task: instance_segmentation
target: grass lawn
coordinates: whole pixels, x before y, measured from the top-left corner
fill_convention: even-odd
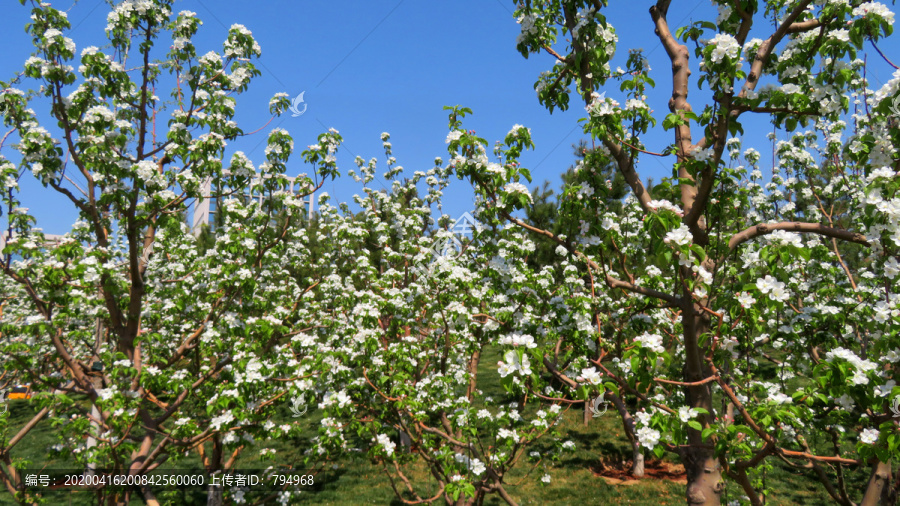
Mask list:
[[[549,469],[552,479],[548,485],[539,482],[545,471],[524,460],[507,477],[507,490],[522,505],[557,504],[563,505],[610,504],[653,505],[684,504],[684,478],[675,459],[648,465],[652,474],[656,469],[674,471],[671,479],[648,478],[610,483],[596,472],[603,468],[613,468],[630,458],[630,448],[624,436],[620,420],[611,412],[583,426],[581,410],[572,409],[565,413],[561,431],[576,443],[576,451],[566,454],[559,464]],[[361,455],[353,454],[332,468],[315,476],[315,484],[290,503],[334,505],[377,504],[399,504],[381,469]],[[792,469],[776,460],[773,469],[766,475],[766,484],[771,490],[767,505],[828,504],[834,503],[810,470]],[[13,449],[13,457],[31,460],[32,467],[67,468],[66,464],[48,459],[48,448],[56,443],[55,430],[49,423],[40,423]],[[277,451],[275,460],[262,461],[246,452],[237,465],[238,469],[263,469],[273,464],[302,466],[303,439],[274,441],[270,446]],[[510,402],[500,386],[495,364],[500,357],[496,350],[486,350],[480,366],[481,388],[498,402]],[[86,505],[95,503],[90,492],[56,491],[46,494],[48,505]],[[205,505],[205,494],[201,489],[168,492],[157,497],[165,504]],[[28,401],[10,401],[10,426],[16,429],[28,421],[35,411]],[[868,476],[868,469],[846,470],[851,498],[859,500]],[[726,503],[743,495],[736,485],[729,483],[725,495]],[[194,457],[179,461],[178,468],[200,468],[198,459]],[[425,467],[412,470],[410,477],[412,481],[428,478]],[[285,404],[274,423],[294,420]],[[10,494],[0,490],[0,505],[16,504]],[[310,413],[306,418],[312,428],[320,420],[316,413]],[[498,496],[492,496],[484,503],[491,505],[505,504]],[[430,485],[426,488],[419,487],[420,496],[435,494]],[[131,504],[143,504],[138,499]]]

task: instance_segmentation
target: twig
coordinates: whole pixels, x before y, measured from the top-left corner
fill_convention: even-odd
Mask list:
[[[622,144],[640,152],[650,155],[662,157],[665,157],[669,155],[653,152],[647,151],[632,145],[619,138],[618,136],[611,134],[614,138]]]
[[[871,38],[869,38],[869,41],[878,54],[892,67],[895,69],[900,69],[900,68],[888,59],[875,43],[875,41]]]

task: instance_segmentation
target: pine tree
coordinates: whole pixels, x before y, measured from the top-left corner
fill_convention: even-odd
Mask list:
[[[526,220],[530,225],[552,232],[556,235],[562,234],[573,237],[577,230],[560,230],[558,217],[561,211],[560,195],[565,195],[566,189],[576,182],[576,169],[584,172],[577,180],[584,182],[587,175],[587,183],[599,192],[607,202],[607,207],[618,215],[622,210],[622,200],[628,192],[625,180],[601,151],[589,148],[584,140],[580,140],[577,144],[573,145],[573,152],[577,160],[575,164],[569,167],[561,176],[562,183],[559,195],[550,188],[551,182],[546,179],[541,187],[535,187],[532,191],[533,205],[526,210]],[[555,252],[557,244],[542,236],[535,236],[534,240],[536,244],[535,252],[529,259],[529,264],[534,268],[554,264],[558,258]],[[551,200],[554,195],[558,196]]]

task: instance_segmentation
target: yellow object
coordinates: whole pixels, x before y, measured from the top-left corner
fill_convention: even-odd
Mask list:
[[[12,388],[12,389],[7,396],[8,399],[30,399],[32,395],[31,391],[30,386],[19,385]]]

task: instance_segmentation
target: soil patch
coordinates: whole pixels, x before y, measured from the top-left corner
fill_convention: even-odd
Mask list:
[[[616,485],[633,485],[644,479],[652,479],[657,480],[661,479],[683,484],[687,483],[686,471],[683,465],[660,460],[646,460],[644,476],[638,479],[631,475],[632,461],[628,460],[619,460],[605,459],[589,467],[594,475],[603,479],[609,484]]]

